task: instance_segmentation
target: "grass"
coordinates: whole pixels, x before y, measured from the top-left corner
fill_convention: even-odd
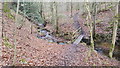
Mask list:
[[[6,47],[11,48],[13,47],[11,43],[10,43],[8,38],[7,37],[3,37],[4,42],[3,43]]]
[[[3,11],[4,12],[7,14],[6,16],[11,19],[15,19],[15,18],[11,13],[11,11],[9,7],[8,8],[8,3],[4,3],[3,8],[4,6]]]
[[[8,3],[4,3],[3,8],[4,6],[3,11],[3,12],[7,13],[10,12],[10,8],[8,7]]]
[[[15,18],[12,14],[8,13],[6,16],[11,19],[15,19]]]
[[[23,64],[27,63],[25,59],[20,59],[20,62]]]
[[[4,41],[4,43],[3,43],[6,47],[11,48],[12,48],[12,46],[8,41]]]

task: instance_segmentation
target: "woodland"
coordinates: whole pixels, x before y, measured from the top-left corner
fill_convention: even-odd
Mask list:
[[[8,2],[0,3],[0,66],[52,66],[118,66],[120,62],[120,2],[27,2],[18,0],[15,2]]]

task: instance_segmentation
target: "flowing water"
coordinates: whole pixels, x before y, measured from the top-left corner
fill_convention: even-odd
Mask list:
[[[105,54],[107,57],[109,55],[109,51],[111,44],[106,42],[102,43],[97,43],[95,47],[95,50],[100,53]],[[120,45],[116,45],[115,48],[115,49],[113,53],[113,57],[120,61]]]
[[[53,35],[50,34],[48,30],[40,30],[40,33],[42,33],[42,35],[40,36],[40,35],[37,35],[38,38],[47,40],[48,42],[54,42],[60,44],[61,45],[67,44],[65,41],[59,41],[59,40],[57,40]],[[109,49],[110,49],[111,44],[107,42],[103,42],[103,43],[96,43],[95,50],[99,53],[100,53],[105,55],[108,56],[109,53]],[[114,50],[113,57],[120,61],[120,45],[117,45],[115,46],[115,50]],[[86,40],[84,39],[82,40],[82,42],[88,43],[87,42],[90,42],[90,40]],[[90,45],[90,44],[87,44],[87,45]],[[86,41],[88,41],[86,42]]]

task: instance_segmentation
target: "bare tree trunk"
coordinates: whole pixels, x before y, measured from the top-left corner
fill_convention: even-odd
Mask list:
[[[30,29],[31,33],[30,31],[31,35],[33,32],[33,26],[31,22],[30,24]]]
[[[43,19],[43,9],[42,11],[43,7],[43,3],[41,1],[40,4],[40,14]]]
[[[114,23],[113,32],[112,43],[111,48],[109,53],[109,57],[112,58],[114,49],[115,47],[116,38],[117,34],[118,22],[118,21],[117,19]],[[116,7],[117,10],[115,15],[118,17],[118,2],[117,5],[117,9]]]
[[[92,13],[93,17],[93,38],[95,41],[95,35],[96,35],[95,31],[96,25],[95,27],[96,23],[96,16],[97,12],[96,8],[97,10],[97,6],[96,2],[94,2],[92,8],[93,6],[93,15]]]
[[[80,2],[75,3],[77,4],[76,9],[76,11],[79,11],[80,9]]]
[[[66,5],[66,11],[69,12],[69,2],[67,2]]]
[[[14,30],[14,54],[13,61],[12,65],[15,65],[16,61],[16,52],[17,54],[16,45],[17,47],[16,39],[17,27],[16,28],[17,24],[18,20],[17,21],[18,17],[19,7],[20,2],[19,4],[19,0],[17,2],[17,8],[15,21],[15,23],[14,27],[15,25]]]
[[[91,44],[92,52],[94,50],[94,46],[93,33],[93,26],[92,21],[93,23],[91,13],[90,14],[90,9],[89,5],[86,4],[86,8],[88,12],[88,18],[89,22],[88,20],[90,26],[88,26],[90,30],[90,34]]]
[[[44,6],[45,6],[43,2],[41,2],[42,4],[41,8],[42,6],[42,17],[45,22],[45,15],[44,10],[45,12]]]
[[[107,3],[105,3],[105,11],[107,8]]]
[[[50,4],[51,13],[52,15],[51,19],[51,23],[55,22],[54,21],[54,9],[53,11],[54,8],[53,7],[54,3],[52,1]]]
[[[2,47],[1,49],[2,43],[2,3],[0,3],[0,58],[2,55]]]
[[[71,8],[71,18],[73,15],[72,9],[73,10],[72,0],[71,1],[71,6],[70,4]]]
[[[30,24],[30,34],[34,33],[33,32],[33,26],[31,22]],[[31,8],[30,6],[29,8]],[[25,9],[24,8],[24,10],[25,10]]]
[[[58,34],[58,13],[57,8],[58,4],[55,2],[55,24],[56,34]]]

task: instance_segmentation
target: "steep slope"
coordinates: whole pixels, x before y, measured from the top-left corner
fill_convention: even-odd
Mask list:
[[[33,33],[32,35],[30,31],[31,29],[30,27],[31,23],[27,19],[21,29],[17,29],[16,37],[17,45],[17,54],[16,65],[20,65],[25,66],[23,65],[32,66],[32,65],[39,66],[72,66],[114,66],[118,65],[119,62],[114,59],[110,59],[107,57],[103,55],[99,54],[95,51],[94,52],[90,52],[90,48],[89,48],[83,43],[80,44],[76,46],[72,46],[71,44],[67,45],[59,45],[56,43],[51,43],[45,40],[39,39],[36,36],[36,31],[37,30],[33,29]],[[8,41],[12,44],[11,47],[12,48],[5,46],[3,43],[2,47],[2,57],[0,59],[0,66],[3,65],[3,66],[7,65],[11,65],[13,60],[13,54],[14,50],[13,45],[14,40],[13,35],[14,26],[14,21],[10,19],[9,19],[5,16],[3,16],[3,21],[4,25],[3,29],[4,33],[8,39]],[[4,43],[5,41],[2,42]]]

